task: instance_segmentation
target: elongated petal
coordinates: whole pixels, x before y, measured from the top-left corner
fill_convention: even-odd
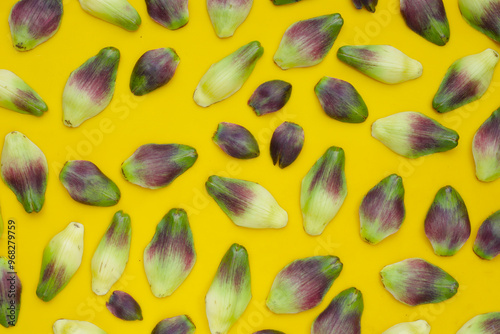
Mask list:
[[[338,257],[334,256],[317,256],[293,261],[282,269],[275,278],[266,302],[269,309],[273,312],[278,314],[289,313],[297,313],[311,309],[319,305],[335,280],[341,273],[343,266]]]
[[[321,62],[326,56],[332,47],[343,25],[343,19],[340,14],[330,14],[296,22],[289,27],[285,32],[278,48],[274,56],[274,62],[283,70],[296,67],[307,67],[315,65]]]
[[[422,75],[423,68],[420,62],[409,57],[398,49],[388,45],[361,45],[357,46],[344,46],[339,49],[337,55],[340,60],[356,69],[362,73],[378,81],[388,84],[395,84],[404,82],[418,78]]]
[[[190,318],[186,315],[177,316],[172,318],[168,318],[161,321],[156,325],[151,334],[195,334],[196,327]]]
[[[189,21],[188,0],[146,0],[147,9],[148,13],[153,20],[159,24],[171,30],[175,30],[180,28],[186,25]]]
[[[248,105],[252,107],[256,114],[259,116],[278,111],[284,107],[290,98],[292,90],[292,86],[290,83],[280,80],[271,80],[273,81],[268,81],[260,85],[254,92],[248,101]]]
[[[120,190],[114,182],[101,172],[101,171],[96,165],[89,161],[81,160],[71,160],[66,162],[61,171],[59,177],[60,181],[74,200],[80,203],[95,206],[102,206],[104,207],[116,205],[120,199],[121,195]]]
[[[89,322],[85,321],[71,320],[64,319],[60,319],[54,322],[53,329],[54,334],[107,334],[106,332],[95,325]]]
[[[458,3],[462,16],[469,25],[476,29],[500,44],[500,22],[497,17],[500,17],[500,3],[496,0],[459,0]]]
[[[361,318],[364,307],[362,292],[354,288],[350,288],[343,291],[333,298],[333,299],[329,305],[313,322],[311,330],[311,334],[328,334],[332,333],[353,334],[361,334]]]
[[[1,158],[1,174],[4,182],[14,193],[19,201],[23,206],[26,212],[30,213],[34,211],[39,212],[42,208],[45,201],[45,193],[47,184],[48,172],[48,166],[46,158],[42,151],[22,133],[15,131],[6,135]]]
[[[456,334],[497,334],[500,327],[500,312],[492,312],[490,313],[482,314],[474,317],[462,326],[460,330]]]
[[[216,34],[220,38],[224,38],[231,37],[239,26],[245,21],[253,5],[253,0],[207,0],[207,10]]]
[[[195,149],[187,145],[175,144],[147,144],[141,146],[126,160],[122,164],[122,173],[127,181],[145,188],[154,189],[162,188],[167,186],[191,167],[196,162],[198,155]]]
[[[194,93],[193,99],[199,106],[206,107],[225,99],[237,92],[243,85],[251,74],[257,62],[262,56],[264,49],[258,41],[253,41],[248,44],[243,46],[231,54],[211,66],[201,79]]]
[[[302,0],[271,0],[273,4],[277,6],[289,4],[295,3],[300,1]]]
[[[418,321],[411,322],[401,323],[394,326],[383,332],[382,334],[429,334],[431,330],[431,326],[424,320],[416,320]]]
[[[207,191],[233,223],[239,226],[251,228],[281,228],[287,225],[288,215],[279,205],[272,195],[263,187],[257,183],[249,181],[223,177],[213,175],[209,177],[206,186]]]
[[[21,305],[22,284],[16,272],[14,272],[14,265],[9,264],[9,259],[0,255],[0,313],[1,311],[0,320],[0,325],[6,328],[15,326],[18,321]]]
[[[384,267],[381,272],[382,282],[385,288],[399,301],[410,306],[414,306],[422,304],[437,303],[444,301],[454,296],[457,292],[459,284],[453,277],[440,268],[422,259],[416,258],[412,258]]]
[[[162,48],[148,51],[140,57],[135,66],[132,73],[130,83],[130,89],[134,95],[141,96],[155,90],[169,82],[174,75],[180,60],[180,59],[175,50],[168,48]]]
[[[19,77],[11,71],[0,69],[0,107],[4,108],[24,114],[27,114],[37,116],[41,116],[49,109],[40,96],[26,83]]]
[[[254,136],[245,128],[236,124],[223,122],[218,124],[217,130],[212,139],[216,145],[220,147],[225,153],[232,157],[240,159],[250,159],[258,157],[260,154],[259,146]]]
[[[490,260],[496,257],[500,252],[500,211],[497,211],[486,219],[479,228],[474,245],[474,252],[480,257],[487,260]]]
[[[131,6],[127,0],[79,0],[82,9],[91,15],[129,31],[136,31],[139,27],[141,23],[141,18],[135,8]]]
[[[232,326],[241,316],[250,302],[252,296],[251,289],[251,279],[248,256],[246,249],[242,246],[237,244],[233,244],[226,253],[222,259],[215,276],[205,298],[206,306],[206,312],[209,324],[211,334],[226,334]]]
[[[300,125],[288,122],[284,122],[274,131],[270,145],[270,151],[274,166],[277,164],[282,169],[292,164],[296,160],[302,149],[304,142],[304,130]]]
[[[122,275],[129,258],[130,245],[131,241],[131,223],[130,216],[122,211],[119,211],[115,213],[112,221],[101,240],[93,256],[91,264],[92,276],[92,290],[98,295],[104,295],[109,291],[112,286]]]
[[[311,235],[320,235],[329,223],[336,215],[343,203],[347,195],[346,179],[344,171],[345,161],[345,154],[342,148],[331,146],[325,153],[313,166],[302,181],[300,202],[302,211],[304,230]]]
[[[378,0],[352,0],[352,1],[354,5],[357,9],[361,9],[364,7],[365,7],[367,11],[374,13],[376,11],[376,7],[378,3]]]
[[[14,5],[10,13],[9,20],[13,46],[20,51],[27,51],[32,49],[51,38],[58,30],[60,25],[63,13],[63,7],[62,0],[21,0]]]
[[[42,263],[38,285],[36,293],[41,300],[47,302],[53,299],[69,282],[78,269],[81,263],[83,254],[83,245],[84,228],[82,224],[72,222],[62,231],[53,237],[45,248],[43,254]]]
[[[401,176],[393,174],[382,180],[365,195],[359,209],[360,223],[360,232],[363,239],[372,244],[376,244],[391,235],[397,232],[401,226],[405,218],[404,196],[405,192]]]
[[[274,330],[261,330],[263,331],[259,331],[252,334],[285,334],[285,333],[280,331]]]
[[[117,290],[110,296],[109,300],[106,304],[107,309],[115,316],[120,319],[130,321],[139,320],[143,320],[142,311],[140,306],[134,298],[128,294],[122,291]]]
[[[190,273],[196,261],[196,252],[194,246],[193,238],[186,212],[182,209],[171,209],[163,218],[157,226],[155,234],[153,238],[144,251],[144,265],[147,278],[154,295],[159,298],[170,296],[184,281]]]
[[[427,40],[439,46],[444,46],[449,41],[450,35],[450,31],[449,24],[444,5],[442,0],[401,0],[400,3],[401,12],[409,28]]]
[[[4,108],[24,114],[37,116],[41,116],[49,109],[40,96],[25,82],[19,77],[11,71],[0,69],[0,107]]]
[[[433,101],[433,108],[440,113],[444,113],[453,110],[477,100],[482,97],[489,87],[496,65],[499,59],[499,55],[495,50],[487,49],[480,53],[464,57],[456,61],[451,65],[442,81]]]
[[[452,186],[447,186],[440,189],[437,193],[425,219],[425,232],[434,249],[435,255],[446,256],[452,256],[461,248],[468,239],[471,232],[471,228],[467,208],[460,194]]]
[[[439,152],[444,152],[455,148],[458,144],[459,136],[457,132],[451,129],[445,127],[436,121],[418,112],[401,112],[379,119],[372,124],[372,136],[396,153],[408,158],[415,158]]]
[[[490,182],[495,180],[500,177],[500,108],[493,112],[491,116],[483,123],[476,133],[473,140],[472,148],[476,169],[476,175],[479,180],[485,182]]]
[[[108,47],[101,50],[96,56],[92,57],[77,69],[72,72],[66,84],[63,94],[63,123],[69,127],[77,127],[87,120],[95,116],[104,110],[110,103],[114,93],[118,65],[120,58],[120,53],[117,48]]]
[[[349,123],[360,123],[365,121],[368,116],[368,110],[366,105],[360,94],[357,91],[351,84],[345,81],[325,76],[317,83],[314,89],[317,97],[323,109],[328,116],[339,121]]]

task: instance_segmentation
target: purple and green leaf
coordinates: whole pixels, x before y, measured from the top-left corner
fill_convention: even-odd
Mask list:
[[[96,165],[89,161],[81,160],[70,160],[65,163],[59,175],[59,179],[70,195],[77,202],[88,205],[106,207],[116,205],[121,197],[121,192],[115,183],[104,174]]]
[[[302,127],[297,124],[289,122],[284,122],[274,131],[270,145],[270,151],[274,166],[277,164],[281,169],[285,168],[292,164],[298,157],[302,149],[304,142],[304,131]]]
[[[451,256],[457,253],[468,239],[471,233],[471,226],[467,209],[465,204],[459,193],[452,186],[447,186],[440,189],[437,193],[425,219],[425,232],[427,237],[431,243],[436,255],[445,256]]]
[[[145,188],[154,189],[162,188],[167,186],[191,167],[196,162],[198,155],[194,148],[186,145],[176,144],[147,144],[141,146],[126,160],[122,164],[122,173],[127,181]]]
[[[410,306],[433,303],[438,303],[449,299],[457,293],[459,285],[456,280],[442,269],[422,259],[416,258],[412,258],[384,267],[380,273],[384,287],[400,302]]]

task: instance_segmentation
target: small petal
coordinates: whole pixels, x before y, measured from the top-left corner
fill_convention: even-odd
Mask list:
[[[19,77],[11,71],[0,69],[0,107],[4,108],[24,114],[27,114],[37,116],[41,116],[49,109],[40,96],[25,82]]]
[[[53,299],[58,293],[62,291],[69,282],[80,266],[83,254],[83,246],[84,228],[82,224],[72,222],[62,231],[53,237],[44,249],[42,263],[38,285],[36,293],[41,300],[47,302]]]
[[[360,222],[360,232],[363,239],[371,244],[376,244],[395,233],[399,230],[405,218],[405,213],[404,196],[405,192],[401,176],[393,174],[382,180],[365,195],[362,202],[359,210]]]
[[[45,194],[47,185],[48,171],[48,166],[46,158],[42,151],[22,133],[15,131],[6,135],[1,157],[1,175],[4,182],[14,193],[19,201],[23,206],[26,212],[30,213],[34,211],[39,212],[42,208],[45,201]]]
[[[474,245],[474,252],[481,258],[488,260],[495,258],[500,252],[500,211],[497,211],[486,219],[479,228]]]
[[[207,107],[217,102],[219,102],[231,96],[239,90],[250,76],[258,61],[262,56],[264,49],[258,41],[253,41],[248,44],[243,46],[231,54],[211,66],[201,79],[194,93],[193,99],[200,107]]]
[[[82,9],[91,15],[129,31],[136,31],[141,24],[141,18],[136,10],[130,4],[127,0],[79,0]]]
[[[108,47],[103,49],[95,56],[89,59],[77,69],[72,72],[66,84],[63,94],[63,123],[69,127],[77,127],[87,120],[95,116],[104,110],[108,106],[112,99],[114,92],[118,65],[120,58],[120,53],[116,48]]]
[[[14,47],[19,51],[27,51],[32,49],[51,38],[58,30],[60,25],[63,13],[63,5],[62,0],[21,0],[12,7],[9,18],[9,23]]]
[[[444,5],[442,0],[401,0],[400,3],[401,12],[405,21],[409,28],[427,40],[439,46],[444,46],[449,41],[450,35],[450,31],[449,24]]]
[[[187,145],[175,144],[147,144],[141,146],[126,160],[122,164],[122,173],[127,181],[145,188],[154,189],[162,188],[167,186],[191,167],[196,162],[198,155],[195,149]]]
[[[500,17],[500,4],[498,1],[482,0],[458,0],[459,6],[462,16],[469,25],[476,29],[500,44],[500,22],[497,17]]]
[[[277,6],[289,4],[295,3],[300,1],[302,0],[271,0],[273,4]],[[260,333],[259,331],[258,333]]]
[[[395,84],[404,82],[418,78],[422,75],[423,68],[421,63],[409,57],[398,49],[388,45],[365,45],[349,46],[340,47],[337,54],[338,58],[343,62],[353,67],[364,74],[378,81],[388,84]]]
[[[226,253],[222,259],[205,299],[206,305],[206,312],[209,324],[211,334],[226,334],[233,325],[240,317],[247,307],[252,297],[251,288],[251,279],[248,256],[246,249],[242,246],[237,244],[233,244]]]
[[[196,252],[194,246],[193,238],[186,212],[182,209],[171,209],[163,218],[157,226],[155,234],[153,238],[144,251],[144,265],[147,278],[154,295],[159,298],[170,296],[184,281],[190,273],[196,261]]]
[[[171,318],[167,318],[161,321],[156,325],[151,334],[195,334],[196,327],[192,321],[189,317],[185,315],[180,315],[182,316],[178,316]]]
[[[107,309],[115,316],[120,319],[130,321],[139,320],[143,320],[142,312],[141,308],[137,302],[133,297],[126,293],[122,291],[117,290],[110,296],[109,300],[106,304]]]
[[[353,334],[361,334],[361,318],[364,307],[362,292],[354,288],[350,288],[343,291],[333,298],[333,299],[329,305],[313,322],[311,330],[311,334],[328,334],[332,333]]]
[[[474,317],[466,323],[464,325],[456,334],[497,334],[500,327],[500,312],[492,312],[490,313],[482,314]]]
[[[53,326],[53,330],[54,334],[107,334],[106,332],[95,325],[89,322],[85,321],[71,320],[64,319],[60,319],[55,322]]]
[[[374,13],[376,11],[376,7],[378,3],[378,0],[352,0],[352,1],[354,5],[357,9],[361,9],[364,7],[370,12]]]
[[[261,330],[263,331],[259,331],[252,334],[285,334],[285,333],[280,331],[274,330]]]
[[[345,154],[342,148],[331,146],[324,154],[313,166],[302,181],[300,201],[302,210],[304,230],[310,235],[316,236],[321,234],[329,223],[336,215],[343,203],[347,195],[346,179],[344,171],[345,161]]]
[[[273,81],[268,81],[262,84],[257,88],[249,99],[248,104],[255,112],[259,116],[278,111],[284,107],[290,98],[292,90],[292,86],[290,83],[280,80],[271,80]]]
[[[433,100],[433,108],[440,113],[448,112],[480,99],[487,90],[490,84],[494,71],[499,59],[499,54],[495,51],[491,49],[487,49],[480,53],[464,57],[454,62],[448,69]]]
[[[349,123],[360,123],[365,121],[368,116],[368,110],[366,105],[360,94],[357,91],[351,84],[345,81],[325,76],[317,83],[314,89],[317,97],[323,109],[328,116],[339,121]]]
[[[431,326],[424,320],[416,320],[418,321],[411,322],[401,323],[394,326],[383,332],[382,334],[429,334],[431,330]]]
[[[134,95],[141,96],[151,92],[167,84],[173,77],[180,61],[180,59],[175,50],[168,48],[162,48],[148,51],[140,57],[135,66],[132,73],[130,83],[130,89]]]
[[[418,112],[401,112],[379,119],[372,124],[372,136],[397,154],[409,158],[417,158],[434,153],[443,152],[453,149],[458,145],[459,136],[457,132],[451,129],[445,127],[436,121]]]
[[[186,25],[189,21],[188,0],[146,0],[147,9],[148,13],[153,20],[159,24],[171,30],[175,30],[180,28]]]
[[[493,112],[491,116],[485,121],[477,131],[474,137],[472,147],[476,170],[476,175],[479,180],[485,182],[490,182],[495,180],[500,177],[500,108]]]
[[[121,194],[119,189],[115,183],[105,175],[101,171],[96,165],[89,161],[81,160],[70,160],[65,163],[59,175],[59,179],[70,195],[72,199],[80,203],[95,206],[100,206],[104,207],[116,205],[121,198]]]
[[[0,316],[0,325],[6,328],[15,326],[18,320],[21,304],[22,285],[17,273],[14,272],[14,266],[10,264],[8,259],[6,257],[0,256],[0,311],[2,316]]]
[[[302,149],[304,142],[304,131],[302,127],[294,123],[284,122],[274,131],[270,145],[270,151],[274,166],[278,163],[278,166],[282,169],[289,166],[296,160]]]
[[[447,300],[454,296],[457,292],[459,285],[457,281],[451,276],[440,268],[422,259],[416,258],[412,258],[384,267],[381,273],[382,282],[385,288],[399,301],[410,306],[414,306],[422,304],[437,303]]]
[[[319,305],[335,280],[341,273],[343,266],[338,257],[334,256],[317,256],[293,261],[282,269],[275,278],[266,302],[269,309],[273,312],[279,314],[288,314],[297,313],[311,309]]]
[[[307,67],[315,65],[321,62],[326,56],[332,47],[343,25],[344,21],[340,14],[330,14],[296,22],[289,27],[285,32],[278,48],[274,56],[274,61],[280,68],[284,70],[296,67]]]
[[[207,0],[207,10],[216,34],[220,38],[224,38],[231,37],[239,26],[245,21],[253,5],[253,0]]]
[[[447,186],[440,189],[437,193],[425,219],[425,233],[432,245],[436,255],[445,256],[452,256],[461,248],[468,239],[471,233],[471,226],[466,206],[460,194],[451,186]]]
[[[98,295],[105,295],[118,280],[122,275],[129,258],[130,245],[131,241],[131,223],[130,216],[122,211],[119,211],[115,213],[112,221],[101,240],[93,256],[91,264],[92,276],[92,290]]]
[[[207,191],[233,223],[239,226],[251,228],[281,228],[287,226],[288,214],[279,205],[271,194],[263,187],[257,183],[249,181],[216,176],[214,175],[209,177],[206,186]]]
[[[259,146],[254,136],[245,128],[240,125],[224,122],[218,124],[217,130],[212,139],[216,145],[220,147],[225,153],[232,157],[240,159],[250,159],[258,157],[260,154]]]

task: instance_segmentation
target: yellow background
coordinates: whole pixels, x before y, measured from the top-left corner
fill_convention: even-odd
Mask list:
[[[398,0],[381,0],[375,14],[355,10],[349,0],[307,0],[287,6],[276,7],[268,0],[256,0],[249,16],[232,38],[221,40],[213,32],[204,0],[190,1],[190,23],[179,31],[170,31],[150,20],[143,0],[130,0],[144,21],[138,32],[129,32],[93,17],[83,11],[76,0],[64,1],[64,15],[59,32],[49,41],[26,53],[19,53],[12,47],[7,19],[15,0],[0,1],[0,67],[15,72],[37,91],[49,106],[49,111],[40,118],[0,109],[0,145],[6,133],[16,130],[24,133],[43,150],[49,162],[50,172],[45,205],[40,213],[26,214],[6,185],[0,183],[0,196],[4,219],[14,218],[17,225],[17,269],[23,285],[22,305],[18,323],[11,333],[50,333],[53,322],[60,318],[92,321],[109,333],[149,333],[162,318],[186,314],[192,318],[200,333],[209,333],[205,312],[204,298],[220,260],[230,245],[235,242],[247,247],[250,259],[253,297],[246,311],[232,329],[231,334],[247,334],[270,328],[290,334],[309,332],[312,321],[340,291],[353,286],[362,290],[365,306],[361,325],[364,333],[379,333],[399,322],[425,318],[432,326],[432,333],[454,333],[468,320],[477,314],[500,310],[500,258],[484,262],[473,253],[472,247],[478,227],[490,214],[499,209],[500,181],[481,183],[475,177],[471,141],[476,130],[499,104],[500,76],[498,68],[488,93],[478,102],[444,115],[436,113],[431,106],[432,98],[449,65],[458,58],[490,48],[498,49],[498,45],[466,24],[460,15],[456,0],[444,0],[451,27],[451,41],[444,47],[434,46],[407,28],[400,14]],[[173,207],[183,207],[189,212],[198,258],[192,274],[170,298],[158,299],[152,295],[143,269],[142,254],[163,214]],[[117,209],[130,213],[133,228],[130,258],[122,280],[113,287],[131,293],[142,306],[144,321],[127,322],[115,318],[104,308],[107,297],[96,297],[91,290],[90,260],[100,239]],[[296,315],[274,315],[265,308],[265,299],[275,276],[281,268],[293,260],[319,254],[338,255],[345,267],[319,307]],[[122,52],[114,99],[105,111],[75,129],[62,125],[61,95],[69,73],[107,45],[116,47]],[[299,201],[300,184],[303,177],[318,158],[332,145],[343,147],[346,153],[347,198],[339,213],[320,237],[310,237],[303,231]],[[212,173],[259,182],[270,191],[289,214],[288,226],[280,230],[252,230],[235,226],[206,193],[204,183]],[[394,113],[408,110],[421,112],[458,131],[461,137],[457,149],[415,160],[401,158],[370,136],[370,126],[377,119]],[[384,266],[410,257],[421,257],[443,268],[460,282],[459,294],[442,304],[409,307],[397,302],[382,286],[378,273]],[[286,28],[295,21],[335,12],[342,13],[345,23],[333,48],[320,65],[283,71],[273,63],[272,57]],[[169,186],[159,190],[144,189],[123,180],[119,165],[141,145],[148,143],[181,143],[196,147],[200,157],[193,167]],[[379,181],[391,173],[399,173],[405,181],[407,217],[400,231],[376,246],[367,245],[359,236],[358,207],[365,193]],[[436,257],[423,231],[424,218],[437,190],[449,183],[459,191],[468,206],[473,233],[460,252],[451,258]],[[73,220],[85,225],[85,246],[82,265],[66,288],[50,302],[44,303],[35,296],[43,249],[50,239]],[[192,95],[199,80],[211,64],[252,40],[260,40],[265,50],[252,75],[240,91],[225,101],[204,109],[194,103]],[[347,44],[391,44],[421,62],[424,68],[422,77],[414,81],[392,86],[379,83],[344,65],[336,57],[337,48]],[[122,198],[117,206],[107,208],[85,206],[73,201],[58,180],[59,170],[67,159],[87,159],[98,165],[122,190]],[[344,124],[328,118],[321,109],[313,91],[314,84],[325,75],[347,80],[357,88],[369,106],[369,119],[362,124]],[[181,58],[177,73],[168,85],[140,99],[133,97],[129,90],[130,73],[136,61],[146,50],[172,46]],[[225,155],[210,139],[221,121],[237,123],[246,127],[258,138],[262,156],[249,161],[236,160]],[[273,166],[269,152],[269,143],[273,130],[284,121],[296,122],[305,129],[305,147],[296,162],[284,170]],[[246,103],[257,85],[272,79],[286,80],[294,86],[291,99],[282,111],[258,118]],[[0,241],[0,255],[7,253],[5,235]]]

